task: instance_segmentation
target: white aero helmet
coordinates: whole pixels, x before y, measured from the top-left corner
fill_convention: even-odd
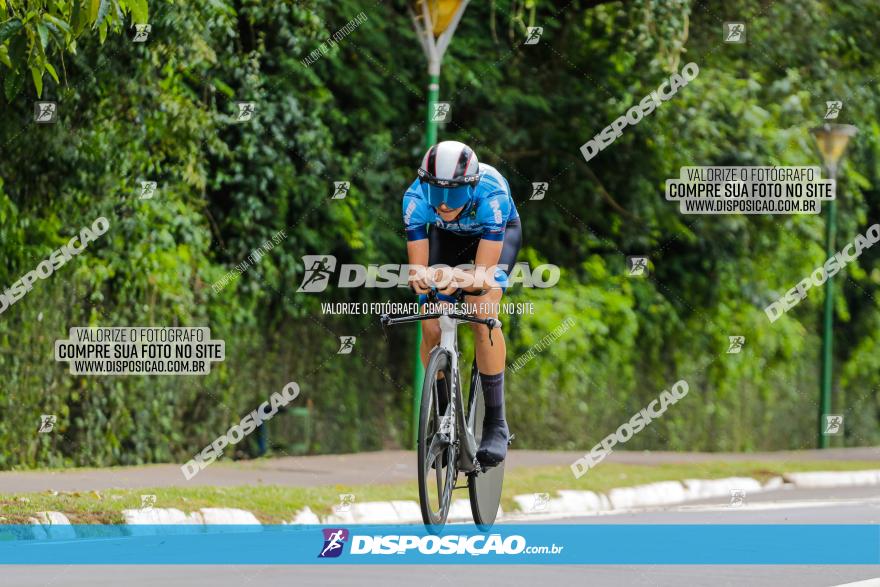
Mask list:
[[[448,208],[453,209],[460,208],[469,202],[473,197],[476,186],[479,182],[479,163],[476,155],[470,147],[458,141],[443,141],[430,148],[425,155],[418,173],[420,182],[428,185],[429,202],[435,209],[445,203]]]

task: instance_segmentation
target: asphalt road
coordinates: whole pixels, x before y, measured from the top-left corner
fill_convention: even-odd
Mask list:
[[[191,586],[276,586],[316,585],[447,586],[451,584],[469,586],[567,585],[614,586],[709,586],[765,586],[828,587],[877,579],[858,587],[877,587],[880,583],[880,566],[721,566],[717,565],[585,566],[440,566],[366,566],[323,567],[301,566],[73,566],[39,567],[11,566],[0,568],[0,585],[20,587],[100,586],[107,585],[133,587],[160,585],[164,587]],[[814,490],[792,489],[754,495],[740,508],[731,508],[721,500],[708,500],[681,506],[589,516],[559,520],[553,523],[614,524],[716,524],[747,523],[801,524],[880,523],[880,487],[856,487],[852,488]]]
[[[383,451],[352,454],[287,457],[231,462],[215,462],[189,481],[185,479],[178,464],[165,464],[97,469],[79,468],[62,471],[14,471],[0,472],[0,493],[103,490],[113,488],[136,488],[182,486],[248,486],[273,484],[298,487],[381,483],[412,482],[416,477],[416,457],[413,451]],[[697,463],[711,461],[730,461],[852,460],[880,462],[880,447],[750,453],[710,453],[647,451],[615,451],[604,461],[625,464],[657,465],[671,463]],[[508,457],[507,468],[559,465],[568,466],[584,452],[512,450]]]

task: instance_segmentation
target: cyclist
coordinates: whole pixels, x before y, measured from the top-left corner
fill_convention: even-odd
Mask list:
[[[424,157],[416,179],[405,192],[402,205],[409,264],[418,267],[430,267],[427,271],[410,271],[410,287],[425,301],[425,295],[436,282],[436,265],[455,266],[471,264],[476,269],[456,271],[453,279],[438,291],[447,295],[467,291],[464,301],[477,307],[475,315],[481,318],[497,318],[498,306],[521,245],[522,237],[520,221],[507,180],[493,167],[479,162],[473,150],[461,142],[443,141],[430,148]],[[477,366],[485,400],[483,434],[477,457],[482,466],[496,466],[506,458],[509,435],[504,408],[504,376],[506,348],[502,331],[493,332],[491,344],[487,327],[471,323],[475,338]],[[432,348],[440,342],[439,322],[435,319],[424,321],[421,357],[424,366]],[[441,413],[445,412],[449,394],[447,384],[441,377],[438,381]],[[487,275],[487,283],[481,283],[480,275]]]

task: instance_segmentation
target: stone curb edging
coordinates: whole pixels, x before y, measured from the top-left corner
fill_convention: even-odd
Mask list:
[[[880,470],[865,470],[841,473],[835,472],[808,472],[790,473],[782,475],[785,481],[798,487],[811,488],[844,487],[880,484]]]
[[[772,478],[763,484],[756,479],[745,477],[733,477],[718,479],[687,479],[680,481],[666,481],[609,490],[607,494],[588,491],[560,490],[555,493],[559,496],[551,499],[549,494],[530,494],[513,496],[520,510],[506,513],[499,509],[499,520],[520,520],[557,518],[576,515],[586,515],[678,504],[701,499],[724,498],[730,499],[732,490],[742,491],[744,496],[766,491],[790,488],[841,487],[861,485],[880,485],[880,470],[864,471],[794,473]],[[417,523],[422,520],[417,502],[355,502],[345,511],[338,510],[322,519],[308,508],[298,512],[291,524],[378,524]],[[468,522],[472,519],[468,499],[459,499],[452,502],[448,518],[449,522]]]
[[[520,510],[507,514],[499,508],[499,520],[545,519],[577,515],[585,515],[677,504],[695,500],[730,497],[733,490],[742,491],[746,495],[772,490],[790,488],[820,488],[880,485],[880,470],[863,471],[787,473],[761,484],[758,480],[746,477],[734,477],[719,479],[687,479],[680,481],[665,481],[610,490],[607,494],[576,490],[559,490],[553,499],[546,493],[513,496]],[[213,525],[245,525],[255,529],[261,522],[249,511],[232,508],[204,508],[188,514],[174,508],[123,509],[123,517],[129,534],[146,534],[156,532],[150,525],[203,525],[208,532]],[[304,525],[331,524],[404,524],[421,522],[420,506],[412,500],[353,503],[345,509],[337,508],[333,514],[321,518],[308,507],[299,510],[289,524]],[[66,516],[59,512],[40,512],[28,519],[33,539],[63,539],[76,537],[76,531]],[[470,522],[471,514],[469,499],[456,499],[450,506],[448,522]]]
[[[243,525],[243,531],[257,531],[261,524],[254,514],[245,510],[230,508],[203,508],[196,512],[188,514],[174,508],[145,508],[145,509],[122,510],[124,524],[120,530],[120,535],[145,535],[156,534],[156,525],[167,525],[202,526],[206,532],[211,532],[211,526],[222,525]],[[46,512],[37,512],[36,516],[28,518],[30,536],[24,537],[38,540],[53,539],[72,539],[77,537],[77,527],[73,525],[64,513],[48,511]]]

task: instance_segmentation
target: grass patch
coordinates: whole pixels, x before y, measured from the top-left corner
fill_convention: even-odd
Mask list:
[[[49,492],[14,494],[0,494],[0,524],[23,524],[38,511],[57,511],[65,513],[73,523],[119,524],[123,522],[122,509],[138,509],[141,505],[141,495],[156,494],[155,508],[176,508],[188,513],[204,507],[227,507],[243,509],[254,513],[262,523],[279,523],[292,520],[295,512],[307,506],[320,516],[330,514],[341,493],[353,493],[357,502],[393,500],[418,500],[416,481],[406,483],[379,485],[340,485],[315,487],[259,486],[224,487],[169,487],[78,492]],[[611,489],[659,481],[699,478],[708,479],[735,476],[752,477],[763,481],[786,472],[809,471],[835,471],[877,469],[877,463],[868,461],[795,461],[785,462],[749,461],[735,462],[713,461],[688,464],[666,464],[653,466],[606,463],[591,470],[579,480],[575,480],[567,466],[520,468],[506,473],[502,506],[507,511],[516,510],[513,495],[554,492],[561,489],[588,490],[604,493]],[[466,491],[457,491],[453,497],[467,498]]]

